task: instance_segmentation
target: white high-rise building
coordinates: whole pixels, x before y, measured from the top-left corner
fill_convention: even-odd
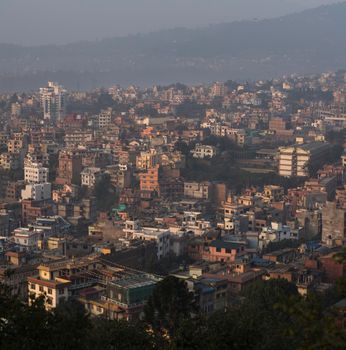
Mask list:
[[[52,82],[48,82],[48,86],[44,87],[45,88],[40,88],[40,92],[41,102],[43,110],[44,118],[45,119],[53,121],[57,121],[61,119],[65,114],[66,100],[66,90],[61,86],[56,83]]]
[[[33,164],[26,165],[24,168],[24,180],[28,183],[47,183],[48,181],[49,169],[45,167],[38,163],[31,163]]]

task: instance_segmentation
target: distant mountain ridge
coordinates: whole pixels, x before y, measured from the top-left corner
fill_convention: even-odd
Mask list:
[[[140,35],[109,39],[92,42],[81,42],[58,46],[48,45],[44,46],[28,47],[6,44],[0,44],[0,91],[18,91],[36,89],[48,80],[57,80],[68,88],[77,89],[87,89],[114,84],[137,84],[141,85],[166,84],[175,82],[192,83],[232,79],[245,80],[262,79],[294,73],[304,74],[346,68],[346,1],[338,4],[326,6],[278,18],[258,21],[245,21],[220,24],[198,29],[189,29],[179,28]]]

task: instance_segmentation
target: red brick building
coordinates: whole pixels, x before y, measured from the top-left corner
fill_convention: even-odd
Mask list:
[[[61,185],[68,184],[74,184],[79,185],[81,180],[80,175],[83,168],[82,165],[82,158],[79,154],[72,152],[61,152],[59,155],[58,175],[56,179],[56,183]]]

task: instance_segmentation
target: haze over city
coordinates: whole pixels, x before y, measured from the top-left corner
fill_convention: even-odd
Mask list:
[[[45,0],[0,0],[0,350],[346,350],[346,0]]]
[[[210,0],[176,0],[172,1],[156,0],[63,0],[56,1],[47,0],[0,0],[0,43],[11,43],[25,45],[64,44],[82,40],[93,40],[131,34],[142,33],[164,29],[179,27],[195,28],[212,24],[248,19],[259,19],[275,17],[325,4],[331,4],[339,1],[333,0],[215,0],[211,4]]]

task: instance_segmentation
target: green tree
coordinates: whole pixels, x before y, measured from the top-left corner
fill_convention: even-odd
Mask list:
[[[155,344],[154,337],[145,329],[145,325],[141,323],[135,325],[124,320],[118,321],[112,321],[104,319],[95,319],[93,323],[94,326],[89,337],[90,339],[88,346],[90,350],[96,349],[111,350],[142,350],[155,348]]]
[[[329,349],[340,350],[345,348],[345,334],[337,329],[334,315],[328,310],[324,309],[321,299],[317,295],[313,294],[306,298],[300,297],[290,298],[277,306],[277,310],[284,313],[290,318],[283,330],[283,335],[289,344],[290,343],[293,349],[302,350],[325,349]]]
[[[90,333],[92,329],[92,322],[82,305],[76,302],[66,302],[59,305],[52,313],[52,319],[50,327],[50,331],[51,335],[49,348],[52,349],[68,350],[69,349],[84,350],[90,341]]]
[[[93,193],[96,198],[96,201],[97,209],[103,211],[109,211],[111,208],[115,203],[117,199],[116,192],[114,188],[111,184],[109,175],[108,174],[104,174],[103,178],[96,184]]]
[[[5,286],[0,286],[0,349],[14,350],[29,349],[27,350],[46,349],[49,343],[51,334],[49,331],[49,326],[51,323],[52,315],[46,312],[44,308],[44,300],[41,298],[33,301],[31,307],[23,303],[15,297],[11,296],[10,292]]]
[[[346,276],[342,276],[337,282],[337,288],[343,297],[346,297]],[[340,264],[346,264],[346,248],[343,248],[342,250],[334,255],[334,259]]]
[[[191,320],[191,319],[182,321],[179,326],[172,341],[166,344],[166,348],[170,350],[188,349],[190,350],[209,349],[212,343],[207,344],[207,336],[213,331],[210,324],[208,324],[207,319],[204,317],[199,316]]]
[[[185,282],[173,276],[168,276],[157,284],[144,310],[145,314],[145,320],[152,328],[155,331],[162,335],[166,334],[170,337],[174,336],[175,332],[178,328],[179,324],[185,320],[191,319],[193,313],[197,311],[196,305],[195,305],[193,293],[189,292]]]

